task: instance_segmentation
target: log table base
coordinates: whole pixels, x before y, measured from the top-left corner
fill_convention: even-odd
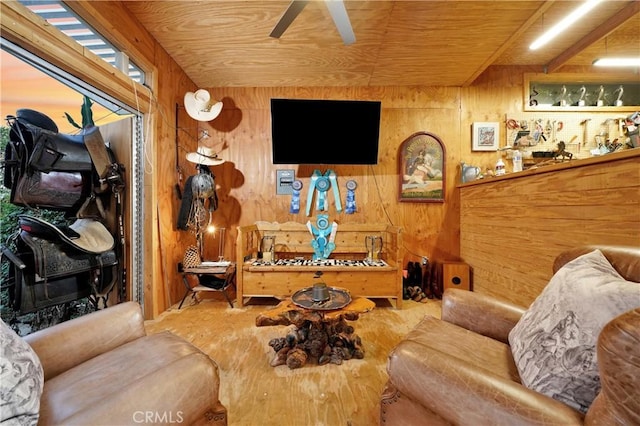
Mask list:
[[[317,310],[303,308],[294,304],[290,298],[282,302],[274,308],[259,315],[256,319],[256,326],[294,325],[294,329],[284,337],[272,339],[268,344],[275,350],[275,357],[270,363],[272,367],[285,364],[292,369],[302,367],[308,362],[315,362],[320,365],[329,363],[340,364],[344,361],[354,358],[361,359],[365,356],[360,337],[355,334],[353,327],[346,322],[358,320],[360,314],[371,311],[375,305],[373,301],[362,297],[355,297],[348,305],[341,309],[331,310]]]

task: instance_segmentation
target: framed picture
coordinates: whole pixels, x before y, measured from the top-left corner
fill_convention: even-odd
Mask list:
[[[440,138],[432,133],[424,132],[416,132],[400,144],[398,159],[399,167],[399,202],[444,202],[445,190],[445,148]]]
[[[474,122],[472,126],[472,151],[497,151],[499,146],[499,123],[495,122]]]

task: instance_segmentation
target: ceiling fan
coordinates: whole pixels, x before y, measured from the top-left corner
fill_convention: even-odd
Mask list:
[[[355,37],[343,0],[325,0],[328,9],[345,45],[349,45],[355,42]],[[272,31],[269,37],[279,38],[286,30],[310,0],[292,0],[288,7]]]

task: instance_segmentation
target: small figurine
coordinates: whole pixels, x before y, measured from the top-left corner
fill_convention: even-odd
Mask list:
[[[604,86],[602,85],[600,85],[598,91],[597,100],[595,105],[599,107],[604,106]]]
[[[620,85],[614,92],[615,95],[617,92],[617,98],[615,102],[615,106],[620,107],[618,106],[623,106],[622,95],[623,97],[624,89],[622,85]]]
[[[558,149],[554,154],[554,159],[561,157],[563,162],[567,157],[570,161],[574,155],[566,150],[566,145],[564,141],[561,141],[557,143]]]
[[[583,84],[580,89],[579,91],[580,95],[578,102],[578,106],[585,106],[586,104],[585,98],[586,94],[586,88]]]
[[[566,97],[567,95],[567,89],[565,85],[563,85],[561,89],[559,104],[559,106],[567,106],[568,104]]]

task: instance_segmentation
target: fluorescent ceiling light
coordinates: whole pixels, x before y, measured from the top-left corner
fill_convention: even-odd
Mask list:
[[[595,60],[593,63],[594,66],[600,66],[623,67],[640,67],[640,57],[627,57],[625,58],[603,58]]]
[[[603,0],[588,0],[568,15],[537,39],[529,46],[530,50],[536,50],[557,36],[599,4]]]

